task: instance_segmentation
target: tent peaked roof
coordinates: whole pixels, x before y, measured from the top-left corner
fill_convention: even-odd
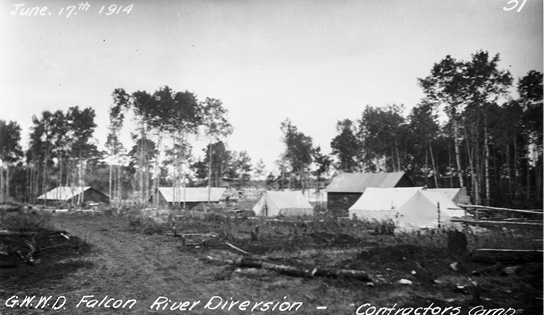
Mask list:
[[[428,191],[444,194],[451,200],[452,200],[457,204],[470,204],[470,198],[467,194],[466,189],[465,187],[461,188],[436,188],[428,189]]]
[[[457,206],[449,196],[443,192],[436,192],[432,190],[422,190],[421,193],[434,204],[440,204],[440,211],[452,217],[462,217],[465,215],[465,211]]]
[[[461,191],[461,188],[431,188],[433,189],[429,189],[429,191],[437,193],[445,194],[450,200],[454,200]]]
[[[421,190],[421,187],[399,188],[386,188],[388,189],[369,187],[350,209],[379,210],[377,211],[386,210],[398,209],[408,202],[413,197],[416,192]]]
[[[257,215],[272,216],[282,215],[286,216],[309,215],[313,215],[313,207],[305,198],[301,191],[266,191],[259,201],[254,207],[253,210]]]
[[[464,215],[464,210],[457,210],[457,206],[444,193],[427,191],[420,188],[368,188],[354,205],[349,210],[350,217],[354,217],[381,220],[393,220],[397,226],[402,227],[410,226],[419,228],[428,227],[438,227],[438,220],[443,224],[450,224],[451,217],[460,217]]]
[[[41,200],[68,200],[72,198],[77,196],[83,192],[91,188],[91,187],[87,186],[83,187],[71,187],[61,186],[53,189],[41,195],[36,199]]]
[[[307,208],[314,209],[308,202],[304,196],[300,191],[267,191],[267,196],[274,204],[280,208]]]
[[[337,175],[327,187],[326,191],[331,192],[362,193],[367,187],[382,188],[394,188],[401,180],[405,176],[405,172],[394,172],[392,173],[344,173]]]
[[[175,202],[208,202],[208,188],[204,187],[189,187],[185,188],[179,187],[174,188],[172,187],[158,187],[159,191],[166,201],[170,203]],[[222,197],[226,190],[226,188],[219,188],[215,187],[210,189],[210,202],[218,202]]]

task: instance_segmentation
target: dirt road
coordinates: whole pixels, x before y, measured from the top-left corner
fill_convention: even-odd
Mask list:
[[[43,313],[66,314],[129,314],[164,313],[179,312],[183,309],[194,314],[209,314],[210,310],[203,307],[208,300],[215,295],[230,296],[215,285],[207,272],[209,268],[194,255],[183,251],[177,239],[163,236],[138,234],[129,231],[126,222],[110,217],[91,217],[57,216],[56,223],[58,228],[78,237],[91,246],[90,254],[60,260],[53,268],[58,269],[51,276],[36,282],[7,281],[2,287],[2,297],[11,298],[0,306],[0,314],[39,314]],[[42,304],[35,309],[40,297],[44,298],[52,296],[44,308]],[[24,297],[36,295],[36,299],[21,306]],[[219,309],[212,310],[214,314],[226,313]],[[215,298],[212,306],[221,300]]]

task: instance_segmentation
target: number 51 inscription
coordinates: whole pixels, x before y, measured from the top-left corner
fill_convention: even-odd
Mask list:
[[[519,13],[521,11],[525,4],[527,0],[523,0],[520,5],[520,1],[518,0],[509,0],[507,4],[507,5],[509,4],[512,6],[508,7],[507,6],[503,7],[503,10],[508,11],[518,8],[517,11]]]

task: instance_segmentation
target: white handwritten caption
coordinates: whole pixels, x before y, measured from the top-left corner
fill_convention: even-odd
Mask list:
[[[507,3],[507,5],[511,5],[512,6],[508,7],[507,6],[503,7],[504,12],[505,11],[510,11],[517,8],[517,12],[520,13],[525,4],[527,0],[523,0],[520,5],[520,1],[518,0],[509,0]]]
[[[13,16],[35,17],[56,15],[68,18],[77,16],[79,14],[90,12],[93,6],[87,1],[85,2],[81,2],[75,5],[72,5],[61,7],[58,11],[54,12],[46,6],[28,6],[23,3],[13,4],[13,9],[9,13]],[[123,5],[113,4],[105,5],[99,6],[95,12],[99,14],[108,16],[113,15],[127,15],[131,13],[134,8],[134,4]]]

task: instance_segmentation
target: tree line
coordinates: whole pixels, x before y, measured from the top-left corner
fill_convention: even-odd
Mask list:
[[[336,122],[337,135],[331,140],[331,153],[327,154],[287,118],[280,126],[284,148],[275,164],[280,173],[269,173],[265,181],[268,188],[287,189],[323,188],[332,175],[338,172],[382,172],[405,171],[416,185],[432,187],[468,187],[474,203],[518,207],[542,207],[542,74],[533,70],[516,82],[509,72],[498,68],[499,55],[491,56],[486,51],[477,51],[467,62],[448,56],[433,66],[428,76],[418,79],[418,84],[426,96],[405,115],[404,105],[365,106],[358,118],[347,118]],[[65,111],[43,111],[40,116],[33,116],[28,150],[23,151],[20,144],[21,129],[17,123],[0,121],[0,201],[7,201],[10,195],[21,201],[35,203],[37,196],[57,186],[79,187],[92,186],[109,194],[113,200],[131,199],[143,205],[158,201],[158,186],[170,186],[174,189],[187,186],[222,186],[226,183],[239,187],[249,185],[257,179],[266,177],[263,160],[254,163],[247,152],[229,150],[227,140],[233,129],[228,119],[228,111],[218,99],[207,98],[201,102],[193,92],[177,92],[165,85],[154,92],[138,91],[130,93],[121,88],[113,90],[105,151],[100,151],[92,137],[96,126],[94,109],[73,107]],[[191,153],[195,139],[207,141],[203,157],[198,159]],[[125,149],[121,136],[128,127],[133,146]],[[511,95],[517,88],[517,97]]]
[[[499,55],[491,56],[486,51],[477,51],[468,62],[448,56],[433,66],[429,75],[417,80],[425,96],[407,115],[403,115],[403,105],[390,105],[383,107],[366,106],[358,120],[347,119],[337,122],[337,135],[331,142],[332,153],[339,158],[335,168],[347,172],[406,171],[416,184],[431,187],[467,187],[475,204],[521,207],[542,207],[542,94],[542,73],[531,71],[515,82],[509,71],[498,69]],[[518,97],[512,97],[512,88],[517,88]]]

